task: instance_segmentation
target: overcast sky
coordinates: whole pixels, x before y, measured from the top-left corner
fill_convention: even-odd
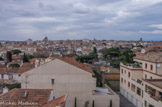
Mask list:
[[[0,40],[26,40],[30,38],[34,40],[40,40],[47,36],[50,40],[71,39],[80,39],[87,38],[91,39],[95,38],[100,40],[104,39],[111,40],[109,39],[120,40],[138,40],[141,36],[145,40],[162,40],[162,0],[0,0]]]

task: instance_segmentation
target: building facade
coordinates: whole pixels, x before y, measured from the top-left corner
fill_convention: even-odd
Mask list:
[[[120,66],[120,90],[121,94],[125,97],[136,106],[139,107],[161,107],[162,103],[162,53],[148,53],[148,54],[140,56],[135,57],[134,59],[135,63],[133,64],[125,64],[121,63]]]
[[[67,94],[68,96],[68,105],[69,107],[73,107],[75,103],[75,98],[77,101],[77,107],[88,107],[92,106],[93,99],[96,107],[108,107],[110,103],[111,99],[112,101],[113,107],[119,107],[119,96],[114,93],[111,89],[105,88],[96,88],[96,78],[93,77],[93,72],[88,69],[85,64],[77,63],[71,58],[63,58],[59,59],[57,58],[52,61],[40,66],[26,72],[21,75],[21,84],[23,89],[27,88],[32,89],[53,89],[54,95],[56,98],[63,95]]]

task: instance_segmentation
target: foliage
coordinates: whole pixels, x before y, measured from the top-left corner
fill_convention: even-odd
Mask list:
[[[133,58],[135,55],[130,49],[125,49],[125,51],[124,52],[120,52],[119,49],[120,48],[111,48],[107,49],[103,51],[104,57],[105,59],[110,61],[110,65],[114,67],[115,68],[120,68],[120,62],[127,63],[134,63]]]
[[[139,47],[143,48],[145,46],[141,45],[136,46]]]
[[[123,57],[124,55],[124,61],[122,62],[133,63],[134,63],[133,58],[135,55],[133,52],[134,51],[128,50],[126,52],[125,50],[122,54]]]
[[[120,53],[119,48],[111,48],[104,50],[103,54],[106,59],[108,56],[116,57],[119,57]]]
[[[8,88],[10,90],[14,88],[21,88],[21,84],[20,83],[16,83],[14,84],[4,84],[4,86]]]
[[[7,58],[7,62],[11,62],[12,60],[12,53],[9,51],[7,51],[6,58]]]
[[[77,100],[75,96],[75,98],[74,107],[77,107]]]
[[[0,60],[3,60],[2,56],[1,58],[0,56]]]
[[[28,55],[27,57],[25,53],[24,52],[23,61],[24,62],[29,62]]]
[[[97,50],[94,46],[93,52],[89,53],[91,54],[81,56],[77,56],[76,60],[83,63],[92,63],[93,60],[98,60],[98,57]]]
[[[112,100],[110,100],[110,107],[112,107]]]
[[[16,67],[20,67],[20,65],[18,64],[10,64],[9,67],[13,67],[11,68]]]
[[[93,71],[97,80],[96,83],[97,87],[102,87],[102,77],[99,73],[94,70]]]
[[[106,84],[111,88],[112,88],[111,84],[107,81],[105,81],[105,85]]]
[[[17,49],[13,50],[11,50],[12,55],[13,54],[17,54],[21,53],[21,51]]]
[[[26,56],[30,59],[34,58],[34,56],[32,55],[28,55]]]
[[[118,59],[114,59],[112,60],[110,65],[114,67],[115,68],[119,68],[120,66],[120,61],[122,60]]]

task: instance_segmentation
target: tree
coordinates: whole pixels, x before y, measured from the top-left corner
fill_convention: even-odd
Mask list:
[[[35,56],[31,55],[26,56],[30,59],[35,58],[33,57]]]
[[[3,60],[2,56],[1,58],[0,56],[0,60]]]
[[[96,47],[94,47],[93,52],[92,52],[87,55],[77,56],[76,60],[82,63],[92,63],[94,59],[95,60],[98,60],[98,56]]]
[[[131,63],[135,62],[133,60],[133,57],[136,55],[132,52],[134,51],[128,50],[126,52],[125,50],[122,54],[123,57],[124,55],[124,62]]]
[[[94,47],[93,50],[93,52],[89,54],[92,55],[93,59],[98,60],[98,56],[96,47]]]
[[[94,105],[94,101],[93,99],[92,106],[92,107],[96,107]]]
[[[75,98],[74,107],[77,107],[77,100],[75,96]]]
[[[12,60],[12,53],[9,51],[7,51],[6,58],[7,58],[7,62],[11,62]]]
[[[14,88],[21,88],[21,84],[20,83],[16,83],[14,84],[4,84],[4,86],[8,88],[10,90]]]
[[[21,53],[21,51],[17,49],[13,50],[11,50],[12,55],[13,54],[17,54]]]
[[[16,68],[19,67],[21,66],[18,64],[10,64],[9,67],[13,67],[11,68],[16,67]]]
[[[96,86],[98,87],[102,87],[102,76],[95,70],[93,70],[94,73],[97,80],[96,81]]]
[[[112,100],[110,100],[110,107],[112,107]]]
[[[24,52],[23,61],[24,62],[29,62],[29,60],[27,56],[26,56]]]
[[[108,48],[110,49],[105,49],[103,52],[104,57],[107,58],[107,56],[118,57],[120,56],[120,52],[118,48]]]
[[[95,46],[93,49],[93,52],[97,54],[97,50]]]

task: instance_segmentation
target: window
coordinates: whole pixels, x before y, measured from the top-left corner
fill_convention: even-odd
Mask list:
[[[125,73],[126,75],[126,71],[125,69]]]
[[[147,79],[147,75],[145,73],[145,79]]]
[[[145,69],[147,69],[147,63],[145,63]]]
[[[152,72],[153,68],[153,65],[150,65],[150,69]]]
[[[4,74],[2,74],[2,80],[4,78]]]
[[[121,78],[121,83],[123,83],[123,78]]]
[[[152,76],[150,76],[150,79],[152,79]]]
[[[128,77],[130,77],[130,72],[128,72]]]
[[[131,84],[131,90],[135,92],[135,85],[133,84]]]
[[[54,84],[55,79],[51,79],[51,85],[55,85]]]
[[[124,83],[126,83],[126,80],[124,80]]]
[[[123,69],[121,69],[121,73],[123,74]]]
[[[128,82],[128,87],[130,87],[130,82]]]
[[[141,89],[137,87],[137,94],[141,96]]]

